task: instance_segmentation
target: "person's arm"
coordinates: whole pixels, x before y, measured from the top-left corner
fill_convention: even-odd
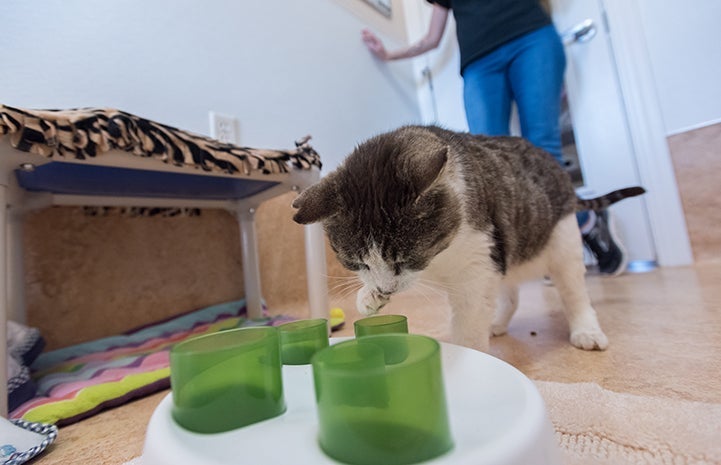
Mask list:
[[[383,43],[374,33],[367,29],[362,30],[362,39],[370,51],[378,58],[385,61],[395,60],[415,57],[438,47],[444,32],[448,16],[448,9],[437,4],[433,4],[432,9],[433,7],[429,28],[425,36],[417,42],[407,47],[393,51],[388,51],[385,47]]]

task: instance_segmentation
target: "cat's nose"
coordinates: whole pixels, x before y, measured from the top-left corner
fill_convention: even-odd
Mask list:
[[[391,295],[392,293],[393,295],[394,290],[384,289],[380,287],[376,287],[376,291],[382,296],[386,297]]]

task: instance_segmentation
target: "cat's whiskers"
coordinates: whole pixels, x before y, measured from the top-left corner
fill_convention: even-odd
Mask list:
[[[355,275],[341,275],[337,276],[325,274],[323,276],[326,278],[335,280],[340,281],[354,281],[358,279],[359,278]]]
[[[441,295],[449,294],[450,295],[460,295],[459,291],[462,286],[463,282],[454,283],[450,283],[428,279],[426,278],[421,278],[416,282],[420,285],[426,288],[433,290],[436,294]]]
[[[343,301],[345,300],[354,293],[358,293],[356,292],[360,289],[359,288],[355,289],[351,288],[342,293],[334,295],[334,298],[338,300]]]
[[[361,287],[361,283],[358,281],[347,281],[349,282],[344,282],[336,284],[330,287],[329,291],[333,292],[338,291],[344,292],[349,289],[353,290],[354,289],[358,289]]]
[[[432,293],[440,296],[446,294],[446,289],[441,289],[438,287],[419,280],[417,283],[416,289],[421,290],[428,290],[432,292]]]
[[[329,290],[330,293],[335,295],[339,299],[344,299],[354,292],[356,292],[361,288],[363,284],[358,277],[350,277],[350,279],[345,280],[333,286]]]
[[[430,289],[431,290],[438,291],[431,287],[422,283],[417,283],[417,285],[412,288],[412,292],[414,292],[418,294],[428,302],[432,302],[431,298],[426,291]]]
[[[342,284],[347,283],[358,282],[360,278],[356,275],[343,276],[339,276],[325,275],[325,277],[329,279],[329,281],[336,283]]]

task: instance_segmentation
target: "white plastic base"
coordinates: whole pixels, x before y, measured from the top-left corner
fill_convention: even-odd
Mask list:
[[[557,465],[561,462],[552,426],[547,418],[544,403],[534,384],[514,367],[487,354],[442,342],[442,362],[452,435],[456,446],[445,455],[422,463],[429,464],[539,465]],[[170,394],[161,401],[149,423],[141,465],[235,465],[239,463],[266,464],[339,464],[322,452],[317,443],[317,421],[311,365],[283,367],[283,377],[287,411],[281,416],[225,433],[206,435],[189,432],[176,424],[171,416],[172,398]],[[332,344],[348,338],[333,338]]]

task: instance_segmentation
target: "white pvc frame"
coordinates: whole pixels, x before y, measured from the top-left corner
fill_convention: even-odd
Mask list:
[[[5,244],[0,250],[0,416],[8,417],[7,366],[7,319],[11,318],[21,322],[25,322],[24,278],[22,236],[23,217],[27,212],[55,205],[76,206],[107,206],[217,208],[232,212],[239,223],[245,296],[249,318],[256,318],[262,315],[261,289],[255,219],[255,210],[265,201],[288,192],[301,190],[320,179],[320,171],[315,167],[309,170],[293,170],[289,173],[267,175],[258,173],[244,176],[243,179],[274,182],[278,184],[253,196],[239,200],[209,200],[166,198],[106,197],[27,192],[18,185],[14,171],[23,165],[29,168],[51,162],[76,163],[164,172],[175,172],[189,175],[239,178],[235,175],[207,172],[187,167],[174,166],[152,158],[140,157],[118,150],[83,160],[56,158],[51,159],[38,155],[15,150],[9,143],[9,136],[0,137],[0,204],[5,206],[0,213],[0,244]],[[324,235],[320,224],[305,225],[305,243],[309,313],[311,318],[327,318],[329,311]]]

